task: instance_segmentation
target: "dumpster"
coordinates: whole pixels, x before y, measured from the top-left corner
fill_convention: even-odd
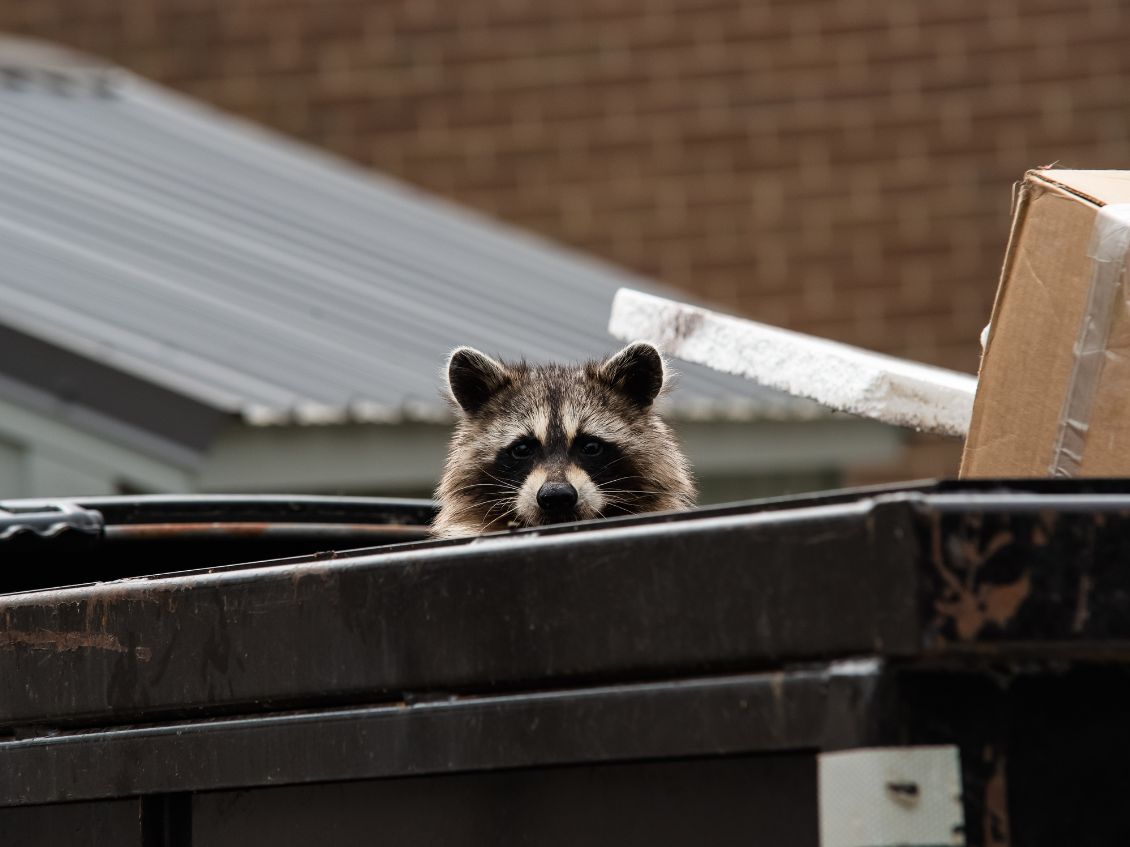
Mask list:
[[[1130,694],[1130,481],[1026,480],[920,484],[785,498],[444,541],[425,540],[430,503],[357,498],[121,498],[0,504],[0,840],[4,845],[488,844],[1027,845],[1123,843],[1130,831],[1117,803],[1130,787],[1128,721]]]

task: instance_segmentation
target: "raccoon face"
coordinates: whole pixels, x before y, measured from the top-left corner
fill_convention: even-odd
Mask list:
[[[607,360],[576,367],[504,364],[470,348],[459,348],[450,357],[447,370],[448,386],[460,415],[437,496],[442,508],[432,529],[436,535],[449,536],[690,506],[694,491],[687,465],[673,435],[651,407],[664,385],[665,369],[659,352],[649,344],[636,343]]]

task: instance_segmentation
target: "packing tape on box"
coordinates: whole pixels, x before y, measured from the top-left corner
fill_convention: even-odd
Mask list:
[[[1124,286],[1130,242],[1130,204],[1112,204],[1100,208],[1094,225],[1088,256],[1092,261],[1092,272],[1086,308],[1074,349],[1073,369],[1068,385],[1049,472],[1052,477],[1072,477],[1077,475],[1081,466],[1092,409],[1100,380],[1116,304]]]

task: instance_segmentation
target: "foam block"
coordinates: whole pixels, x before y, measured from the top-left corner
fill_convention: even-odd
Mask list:
[[[608,332],[623,340],[648,340],[658,345],[668,355],[749,379],[760,384],[821,403],[832,409],[920,431],[961,436],[968,431],[976,385],[974,376],[904,360],[816,337],[722,314],[628,289],[620,289],[614,298]]]

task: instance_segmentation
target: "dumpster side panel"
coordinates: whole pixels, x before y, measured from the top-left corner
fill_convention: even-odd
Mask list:
[[[0,843],[7,847],[103,847],[110,845],[117,847],[143,847],[142,817],[142,801],[137,798],[111,801],[0,809]]]
[[[448,847],[494,847],[498,845],[553,847],[620,847],[625,844],[668,845],[757,845],[761,847],[818,847],[815,758],[810,754],[788,755],[544,769],[417,779],[401,779],[208,794],[196,797],[192,825],[194,844],[200,847],[244,847],[248,844],[270,844],[274,847],[307,847],[312,844],[358,847],[374,844],[442,844]]]

